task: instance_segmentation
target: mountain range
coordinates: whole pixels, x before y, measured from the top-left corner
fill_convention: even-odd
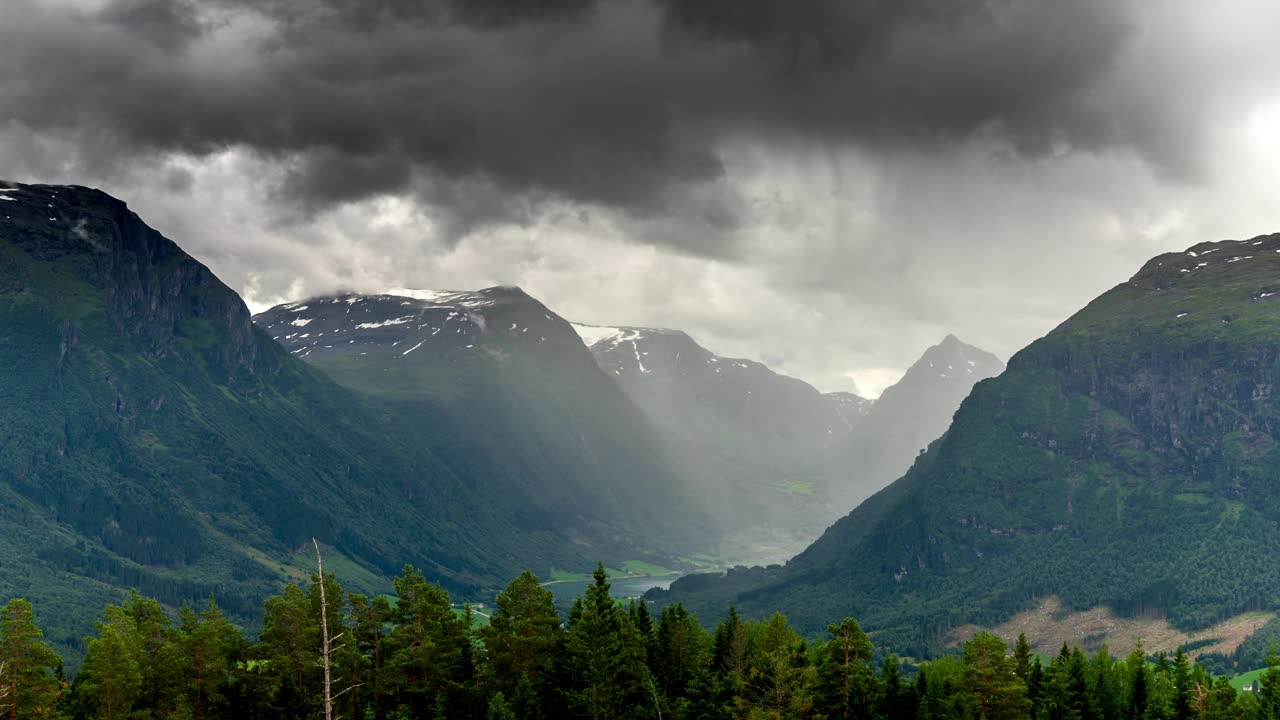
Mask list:
[[[601,370],[570,325],[518,288],[496,287],[473,292],[402,290],[386,295],[342,294],[277,306],[256,316],[255,321],[286,349],[346,387],[367,395],[467,479],[472,489],[524,531],[557,534],[560,543],[580,547],[601,557],[668,561],[693,548],[712,544],[707,521],[688,497],[691,491],[665,455],[655,432],[614,381]]]
[[[997,358],[950,337],[928,350],[900,381],[874,401],[846,392],[823,394],[805,382],[775,372],[759,362],[715,355],[682,331],[656,328],[574,325],[602,368],[613,377],[663,434],[671,455],[679,459],[686,475],[715,500],[707,504],[726,530],[717,555],[723,560],[783,561],[808,544],[828,525],[860,500],[902,474],[922,446],[945,430],[956,407],[974,383],[1003,369]]]
[[[383,592],[391,575],[409,561],[462,597],[487,597],[523,567],[545,574],[585,569],[598,560],[633,560],[685,569],[719,561],[734,531],[808,539],[841,512],[834,487],[854,476],[828,470],[842,445],[871,422],[877,405],[848,394],[825,394],[754,362],[717,357],[680,332],[628,329],[613,341],[583,341],[594,331],[571,324],[516,287],[461,292],[390,290],[385,294],[338,294],[279,305],[253,318],[237,293],[113,197],[84,187],[7,184],[0,188],[0,359],[6,398],[0,410],[0,552],[0,592],[28,597],[45,610],[49,637],[74,657],[85,629],[71,623],[132,587],[171,606],[213,595],[233,617],[252,623],[262,598],[311,572],[310,538],[321,541],[329,564],[354,591]],[[954,409],[931,403],[929,392],[900,394],[945,419]]]

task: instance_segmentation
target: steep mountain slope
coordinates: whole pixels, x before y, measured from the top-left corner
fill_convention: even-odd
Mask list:
[[[255,321],[295,355],[318,367],[345,386],[372,395],[388,412],[408,426],[483,498],[526,530],[553,533],[607,560],[643,558],[665,561],[705,546],[709,536],[706,522],[687,497],[688,486],[676,473],[653,429],[613,380],[602,372],[568,323],[518,288],[497,287],[473,292],[395,290],[393,295],[346,295],[318,298],[276,307],[255,317]]]
[[[887,642],[914,653],[937,647],[962,623],[994,624],[1055,595],[1072,611],[1102,605],[1124,612],[1166,616],[1176,627],[1198,628],[1249,609],[1276,608],[1280,594],[1280,568],[1266,560],[1280,553],[1280,444],[1280,408],[1275,392],[1280,375],[1280,234],[1243,241],[1206,243],[1150,260],[1132,279],[1108,292],[1011,359],[1005,374],[978,384],[961,406],[949,431],[899,480],[864,503],[783,568],[744,570],[725,577],[698,576],[676,583],[669,596],[698,604],[732,602],[755,615],[782,608],[811,629],[833,616],[855,615]]]
[[[315,536],[328,545],[333,564],[354,586],[372,589],[405,562],[413,562],[457,591],[495,588],[522,567],[587,562],[595,557],[556,532],[525,528],[498,512],[417,436],[288,353],[253,325],[241,299],[177,246],[141,222],[122,202],[85,187],[0,185],[0,453],[0,595],[28,597],[37,603],[52,640],[75,649],[88,628],[71,627],[67,618],[88,618],[128,586],[173,603],[217,592],[221,605],[243,619],[260,617],[260,601],[286,577],[303,577],[310,560],[294,552]]]
[[[962,342],[949,334],[942,342],[927,349],[898,382],[885,390],[875,403],[867,407],[854,432],[829,455],[824,468],[833,501],[844,509],[850,508],[902,475],[928,444],[942,435],[950,425],[955,411],[977,382],[999,374],[1005,369],[1003,363],[992,354]],[[865,407],[853,403],[855,411]]]
[[[574,325],[606,374],[613,376],[662,433],[671,454],[703,493],[727,537],[718,551],[723,559],[783,560],[801,548],[839,515],[839,508],[830,503],[825,489],[814,481],[823,451],[851,431],[838,406],[807,383],[778,374],[758,362],[717,356],[680,331],[653,328]]]

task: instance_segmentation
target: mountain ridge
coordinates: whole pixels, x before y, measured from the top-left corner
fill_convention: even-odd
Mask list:
[[[790,609],[801,623],[841,614],[855,615],[888,642],[923,655],[939,649],[951,629],[970,622],[991,627],[1055,594],[1071,612],[1104,605],[1122,614],[1161,613],[1177,628],[1195,629],[1250,610],[1275,609],[1280,573],[1251,559],[1280,552],[1280,507],[1273,479],[1280,477],[1279,408],[1270,390],[1280,379],[1280,307],[1271,298],[1280,284],[1280,234],[1205,244],[1153,257],[1129,280],[1108,291],[1013,357],[1003,375],[979,382],[961,406],[951,427],[901,478],[865,501],[783,568],[742,570],[720,577],[692,577],[674,583],[666,600],[733,602],[750,614]]]

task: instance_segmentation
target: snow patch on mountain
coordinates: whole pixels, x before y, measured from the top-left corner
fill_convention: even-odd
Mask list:
[[[585,345],[590,348],[598,343],[620,337],[627,331],[623,329],[614,327],[594,326],[575,323],[571,323],[572,327],[582,339]]]

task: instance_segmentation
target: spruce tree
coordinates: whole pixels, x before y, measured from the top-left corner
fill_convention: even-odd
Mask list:
[[[1025,681],[1029,678],[1031,667],[1031,660],[1032,654],[1030,645],[1026,637],[1025,632],[1019,632],[1015,646],[1013,658],[1014,662],[1014,670],[1017,675]]]
[[[1193,690],[1191,686],[1191,675],[1188,658],[1181,645],[1177,650],[1172,665],[1171,676],[1174,694],[1174,720],[1191,720],[1192,714],[1192,700]]]
[[[567,645],[572,683],[569,699],[577,712],[592,720],[600,720],[624,717],[641,707],[652,707],[653,702],[647,687],[648,669],[645,663],[645,648],[643,639],[625,611],[618,607],[610,595],[607,575],[601,562],[593,574],[593,584],[588,587],[578,613],[568,630]]]
[[[744,677],[745,691],[739,702],[763,710],[767,717],[787,718],[800,716],[802,709],[812,704],[813,700],[810,690],[813,684],[806,664],[804,640],[790,627],[785,616],[777,612],[762,624],[753,624],[747,629],[753,640],[746,659]],[[833,690],[842,698],[842,689],[837,681]],[[851,688],[851,705],[856,697],[856,688]]]

